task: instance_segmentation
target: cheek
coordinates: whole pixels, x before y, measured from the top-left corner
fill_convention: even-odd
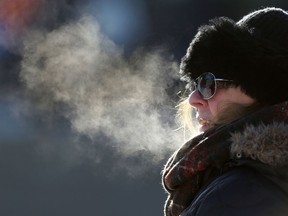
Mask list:
[[[208,106],[210,110],[210,112],[212,116],[213,117],[217,117],[221,111],[222,110],[226,108],[227,106],[227,102],[228,100],[224,99],[226,98],[221,97],[221,92],[218,93],[220,94],[216,94],[212,99],[208,100]]]
[[[210,112],[213,117],[216,117],[219,111],[218,106],[217,104],[212,102],[213,103],[208,103],[208,104],[210,111]]]

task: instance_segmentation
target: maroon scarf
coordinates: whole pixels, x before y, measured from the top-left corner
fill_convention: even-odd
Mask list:
[[[204,173],[210,168],[216,168],[220,170],[224,168],[224,164],[228,162],[230,158],[230,141],[231,133],[243,130],[244,127],[248,125],[256,125],[260,123],[269,124],[275,121],[288,123],[288,102],[287,102],[264,108],[254,113],[248,115],[229,124],[213,128],[187,142],[177,151],[169,159],[163,171],[163,177],[162,175],[163,184],[169,195],[165,205],[165,216],[179,216],[183,210],[189,206],[204,183]]]

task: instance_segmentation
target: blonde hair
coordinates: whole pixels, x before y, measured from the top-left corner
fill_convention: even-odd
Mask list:
[[[177,106],[176,105],[177,110],[176,115],[176,121],[179,126],[179,129],[182,129],[184,133],[184,139],[186,139],[186,135],[188,132],[189,136],[189,137],[199,133],[198,128],[198,123],[195,118],[196,113],[193,113],[194,110],[192,106],[189,104],[188,99],[188,98],[184,99],[181,99]]]

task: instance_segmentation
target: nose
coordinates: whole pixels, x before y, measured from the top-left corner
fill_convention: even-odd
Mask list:
[[[189,104],[193,107],[197,109],[201,108],[202,107],[206,107],[208,104],[207,100],[204,100],[201,96],[198,90],[193,91],[189,96],[188,99]]]

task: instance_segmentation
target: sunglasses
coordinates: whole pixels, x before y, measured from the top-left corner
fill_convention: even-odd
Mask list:
[[[199,92],[201,97],[205,100],[209,100],[210,99],[216,94],[217,88],[220,88],[222,82],[233,82],[232,80],[224,79],[220,79],[215,77],[214,74],[210,73],[211,72],[207,72],[202,74],[197,78],[196,78],[194,82],[195,88]]]

